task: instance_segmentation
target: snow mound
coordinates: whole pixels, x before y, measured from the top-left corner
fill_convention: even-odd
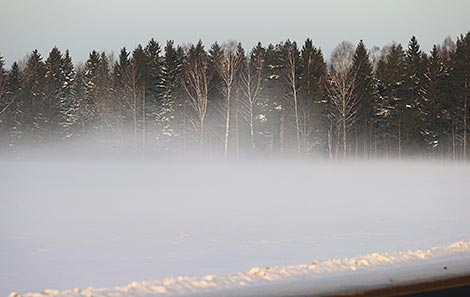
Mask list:
[[[281,267],[255,267],[246,272],[240,272],[223,276],[207,275],[201,278],[180,276],[175,278],[169,278],[159,281],[133,282],[127,286],[111,288],[89,288],[82,290],[77,289],[64,291],[46,290],[40,293],[29,293],[22,295],[13,292],[10,296],[20,297],[59,296],[157,296],[236,296],[240,297],[257,296],[288,296],[307,295],[312,296],[343,292],[358,292],[363,290],[410,284],[418,282],[449,278],[466,275],[470,275],[470,241],[465,242],[459,241],[449,245],[430,248],[389,253],[374,253],[353,258],[333,259],[327,259],[306,264]]]

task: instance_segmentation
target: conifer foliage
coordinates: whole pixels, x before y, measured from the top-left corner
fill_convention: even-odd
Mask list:
[[[263,46],[260,42],[248,52],[236,41],[214,43],[206,48],[202,40],[192,45],[178,45],[170,40],[162,46],[154,39],[131,50],[122,47],[118,55],[92,50],[84,64],[74,64],[69,51],[63,52],[55,46],[44,59],[36,49],[21,61],[8,66],[0,54],[0,150],[16,154],[26,152],[25,148],[78,143],[101,144],[115,151],[130,149],[135,152],[161,154],[197,151],[230,158],[246,155],[269,156],[279,154],[310,158],[326,157],[332,159],[409,157],[467,160],[470,117],[470,32],[459,36],[454,43],[450,37],[441,44],[436,44],[428,54],[423,52],[416,37],[412,36],[406,47],[395,43],[369,51],[362,39],[357,45],[344,41],[334,49],[330,59],[325,60],[322,50],[308,38],[301,46],[292,40]]]

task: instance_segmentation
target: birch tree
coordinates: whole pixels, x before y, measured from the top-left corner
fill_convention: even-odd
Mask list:
[[[196,114],[197,122],[197,127],[199,131],[199,142],[202,148],[204,136],[204,124],[207,112],[208,98],[208,88],[211,77],[209,71],[207,54],[201,41],[200,40],[196,46],[192,45],[188,52],[187,60],[183,67],[182,75],[180,81],[182,87],[189,100],[190,105]]]
[[[331,105],[331,116],[336,122],[336,137],[335,158],[338,158],[340,139],[342,140],[343,159],[347,159],[347,141],[348,127],[356,121],[359,102],[358,97],[354,96],[355,82],[355,74],[352,70],[352,65],[354,49],[352,44],[344,41],[335,48],[332,54],[330,67],[327,80],[327,90]]]
[[[295,128],[296,134],[296,146],[297,154],[301,154],[301,135],[299,113],[299,99],[298,95],[299,83],[298,81],[299,77],[298,73],[299,65],[299,52],[297,46],[295,42],[292,43],[288,41],[286,44],[287,55],[286,76],[289,88],[289,96],[292,101],[294,109]]]
[[[216,69],[223,82],[223,92],[225,99],[225,126],[224,149],[224,157],[227,157],[230,137],[230,127],[231,105],[232,94],[236,81],[239,69],[240,69],[242,58],[237,51],[237,43],[233,41],[223,44],[223,56],[215,61]]]
[[[242,105],[248,112],[242,114],[248,123],[250,130],[250,149],[255,150],[255,141],[254,137],[255,133],[254,121],[255,115],[254,109],[260,97],[260,94],[264,87],[263,81],[265,58],[265,51],[260,42],[258,45],[253,49],[249,58],[245,60],[240,76],[241,84],[241,88],[244,96],[242,98]]]

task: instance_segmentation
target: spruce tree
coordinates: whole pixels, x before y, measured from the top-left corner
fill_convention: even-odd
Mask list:
[[[178,142],[177,141],[184,132],[183,124],[185,115],[183,110],[184,104],[181,100],[183,97],[178,87],[179,86],[178,82],[184,61],[184,53],[181,47],[176,48],[172,39],[166,42],[165,51],[161,67],[161,81],[159,87],[161,95],[161,108],[157,116],[157,122],[159,126],[159,134],[158,139],[160,144],[164,150],[167,150]]]
[[[423,99],[421,111],[424,117],[424,128],[421,133],[426,145],[426,151],[431,156],[436,156],[439,151],[442,151],[443,140],[445,132],[450,127],[447,127],[448,121],[445,120],[446,115],[443,100],[444,95],[441,89],[444,76],[444,69],[442,61],[439,55],[438,49],[435,44],[429,57],[424,77],[423,89],[422,93]]]
[[[362,40],[361,40],[357,46],[353,57],[352,72],[354,73],[355,81],[355,85],[353,91],[358,103],[357,110],[357,120],[351,132],[353,133],[355,140],[355,151],[356,159],[359,155],[359,151],[363,151],[364,157],[370,154],[369,153],[371,140],[370,134],[373,111],[374,113],[373,107],[375,100],[375,95],[373,69],[368,52]]]
[[[446,122],[445,126],[446,128],[442,130],[444,139],[443,137],[440,151],[450,158],[455,160],[457,157],[457,128],[461,122],[459,119],[460,118],[460,114],[456,108],[457,104],[456,99],[456,93],[457,89],[453,86],[453,60],[454,60],[456,44],[450,37],[447,37],[442,44],[438,46],[438,52],[442,67],[442,73],[439,82],[439,86],[440,92],[443,96],[441,101],[442,109],[441,115],[444,122]]]
[[[5,63],[0,53],[0,113],[4,108],[5,104],[4,99],[6,94],[7,78],[7,72],[4,67],[5,67]],[[0,114],[1,116],[1,112]]]
[[[224,98],[224,83],[220,74],[217,70],[217,66],[223,58],[224,54],[222,47],[218,42],[214,42],[209,49],[208,53],[209,65],[209,70],[212,74],[211,84],[209,86],[209,97],[210,103],[208,106],[208,111],[207,124],[212,127],[212,132],[209,136],[208,140],[211,151],[216,151],[223,152],[224,148],[225,130],[225,118],[227,107]]]
[[[426,140],[423,136],[425,117],[423,110],[423,99],[424,75],[427,61],[426,57],[422,52],[415,36],[413,36],[408,45],[405,58],[405,64],[404,95],[400,107],[402,122],[402,132],[404,143],[407,149],[407,154],[414,154],[422,150],[425,146]]]
[[[142,149],[145,149],[147,132],[147,104],[146,100],[147,86],[149,79],[149,67],[147,57],[140,43],[134,50],[130,59],[129,78],[128,84],[131,91],[131,99],[128,103],[129,110],[132,116],[134,138],[141,134],[141,140],[136,138],[136,145],[142,141]]]
[[[104,51],[99,54],[97,70],[95,79],[96,87],[95,91],[97,102],[96,108],[98,124],[97,127],[102,138],[106,141],[105,136],[111,135],[111,140],[113,141],[123,135],[121,131],[120,132],[121,122],[116,117],[116,100],[114,96],[115,92],[113,86],[111,61]]]
[[[76,73],[72,59],[70,55],[69,50],[66,50],[65,54],[62,61],[62,70],[64,78],[62,89],[62,93],[63,99],[60,105],[61,123],[60,123],[62,127],[64,132],[63,137],[67,138],[71,138],[75,132],[78,119],[78,112],[79,104],[77,100],[76,91]]]
[[[374,138],[374,156],[381,150],[385,157],[396,156],[400,157],[403,144],[403,131],[402,133],[403,120],[402,115],[404,90],[403,85],[405,73],[405,54],[401,45],[397,45],[393,44],[390,48],[386,48],[384,54],[378,63],[376,71],[377,85],[377,96],[374,113],[376,130]]]
[[[318,146],[322,146],[326,143],[325,134],[320,132],[325,128],[324,116],[326,107],[323,101],[323,89],[321,84],[325,75],[326,67],[321,49],[314,47],[311,39],[307,39],[302,47],[300,57],[300,75],[299,79],[300,87],[300,103],[303,121],[302,126],[304,139],[303,141],[306,147],[306,153],[309,154],[314,148],[318,150]],[[327,147],[323,147],[318,151],[325,151]]]
[[[67,115],[63,113],[63,109],[62,106],[65,100],[64,95],[65,75],[63,71],[63,63],[61,51],[55,46],[51,51],[45,63],[46,67],[46,72],[45,76],[46,80],[46,93],[45,95],[46,99],[45,104],[47,108],[48,127],[47,128],[49,141],[56,141],[64,137],[64,133],[63,124],[66,120]]]
[[[7,72],[5,68],[4,69],[5,64],[3,58],[0,53],[0,139],[4,138],[6,133],[5,124],[5,119],[7,111],[7,109],[11,106],[11,102],[9,102],[7,95]]]
[[[285,66],[285,61],[283,55],[282,44],[273,45],[269,44],[266,49],[265,62],[265,87],[262,93],[260,103],[259,127],[261,135],[263,135],[265,144],[264,149],[269,153],[277,153],[283,150],[285,142],[285,129],[284,96],[287,92],[286,84],[284,82],[281,75]]]
[[[4,69],[5,63],[0,53],[0,133],[2,132],[4,123],[4,115],[7,111],[11,104],[8,99],[7,96],[7,72],[5,68]]]
[[[42,143],[47,135],[48,129],[48,106],[45,99],[45,78],[46,68],[41,56],[37,50],[34,50],[28,58],[22,73],[22,89],[23,95],[21,96],[22,106],[21,121],[24,133],[33,144],[38,144]]]
[[[99,68],[100,60],[100,56],[97,51],[93,50],[89,55],[89,57],[84,67],[82,80],[83,94],[83,98],[80,110],[80,114],[82,130],[82,133],[89,132],[93,131],[98,129],[98,105],[99,95],[97,91],[97,79]]]
[[[22,139],[25,124],[22,119],[22,114],[25,102],[22,99],[21,73],[17,62],[14,62],[7,76],[6,97],[10,105],[4,114],[4,129],[6,133],[5,137],[8,141],[3,142],[8,145],[9,149],[14,152],[19,149],[20,142]]]
[[[457,132],[461,137],[462,146],[461,153],[462,158],[466,160],[468,156],[468,138],[470,107],[470,30],[466,35],[462,35],[457,39],[455,55],[453,61],[452,82],[455,92],[455,109],[454,113],[458,116],[459,123]]]
[[[145,116],[146,120],[144,124],[150,128],[145,130],[152,130],[152,135],[156,137],[159,134],[155,134],[157,128],[156,124],[157,116],[161,112],[162,106],[163,96],[161,88],[162,65],[161,48],[159,43],[152,38],[146,46],[144,50],[146,63],[147,63],[146,70],[146,79],[145,86],[146,90],[145,97]]]

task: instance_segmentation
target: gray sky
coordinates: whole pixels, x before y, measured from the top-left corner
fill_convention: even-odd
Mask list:
[[[368,47],[376,45],[382,46],[392,41],[407,43],[411,35],[416,35],[424,50],[428,51],[434,43],[440,43],[449,34],[454,40],[457,35],[470,30],[470,0],[280,0],[238,0],[234,1],[220,0],[0,0],[0,51],[8,64],[23,58],[25,54],[36,48],[46,57],[54,44],[64,51],[68,47],[76,62],[84,62],[92,49],[112,51],[116,52],[123,46],[132,48],[139,43],[145,44],[152,37],[163,43],[168,39],[174,39],[177,43],[196,42],[200,37],[207,45],[215,40],[222,41],[230,39],[240,40],[248,50],[259,40],[264,43],[277,42],[288,38],[302,43],[308,36],[328,54],[341,40],[357,41],[362,38]]]

